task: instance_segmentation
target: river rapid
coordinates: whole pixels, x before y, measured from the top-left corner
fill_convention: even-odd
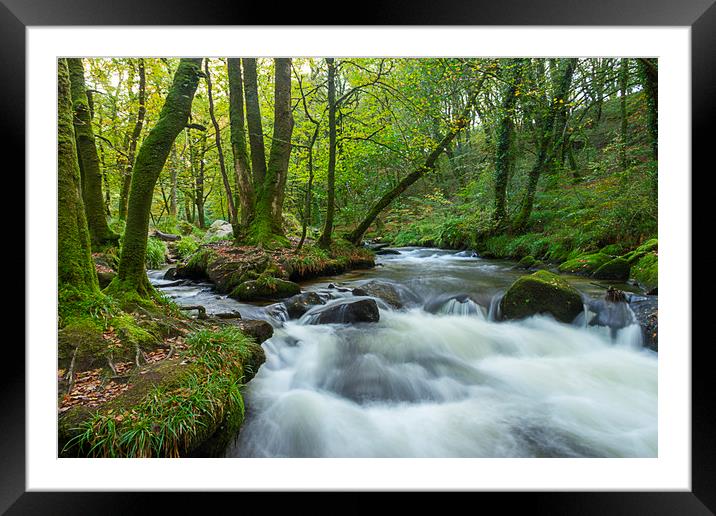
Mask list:
[[[391,283],[400,294],[403,308],[397,310],[379,299],[380,319],[377,323],[337,324],[309,324],[325,306],[312,308],[298,320],[288,320],[281,304],[263,306],[244,304],[215,293],[209,284],[193,284],[163,288],[162,271],[150,271],[150,280],[180,304],[203,304],[209,313],[237,311],[246,319],[267,319],[274,327],[274,336],[263,344],[267,359],[245,390],[247,418],[236,441],[225,451],[227,457],[657,457],[657,354],[643,347],[638,323],[616,330],[587,324],[593,315],[586,308],[589,300],[604,296],[604,288],[576,275],[566,278],[585,295],[585,313],[572,324],[563,324],[543,315],[519,321],[496,321],[501,293],[525,271],[515,270],[513,262],[482,259],[472,253],[419,248],[400,248],[400,254],[379,256],[377,267],[301,285],[305,291],[315,291],[332,305],[358,299],[348,290],[374,280]]]

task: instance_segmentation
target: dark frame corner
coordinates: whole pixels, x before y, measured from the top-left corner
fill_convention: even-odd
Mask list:
[[[509,0],[505,2],[448,0],[441,2],[439,10],[430,0],[415,0],[409,5],[397,2],[390,6],[374,5],[376,0],[365,0],[361,8],[351,13],[352,25],[555,25],[691,26],[692,36],[692,162],[710,164],[703,172],[713,170],[707,154],[713,145],[709,129],[716,117],[716,0],[605,0],[577,3],[566,0]],[[9,149],[24,148],[25,139],[25,28],[34,25],[241,25],[253,20],[270,20],[271,25],[302,24],[316,25],[316,19],[294,11],[277,14],[256,3],[241,5],[227,1],[174,0],[171,4],[157,0],[130,0],[112,3],[83,0],[60,2],[56,0],[0,0],[0,58],[3,94],[0,141]],[[490,497],[508,509],[523,506],[536,514],[716,514],[716,418],[714,412],[716,386],[709,357],[711,341],[692,348],[692,492],[546,493],[479,493],[482,499]],[[25,352],[15,345],[13,366],[2,375],[3,438],[0,442],[0,511],[12,514],[125,514],[150,509],[149,501],[181,503],[183,512],[199,502],[196,496],[179,493],[25,493]],[[335,510],[369,511],[376,507],[370,496],[342,495],[343,501]],[[238,493],[242,498],[240,509],[246,511],[246,503],[269,503],[264,495]],[[425,494],[413,493],[409,498],[423,507]],[[23,177],[19,187],[25,191],[24,175],[14,173],[16,179]],[[24,169],[24,153],[20,153],[19,168]],[[337,19],[325,19],[322,24],[336,24]],[[226,501],[227,494],[211,494]]]

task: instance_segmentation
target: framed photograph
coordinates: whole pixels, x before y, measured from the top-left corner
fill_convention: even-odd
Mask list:
[[[42,0],[2,0],[4,142],[25,169],[26,346],[4,377],[5,413],[0,507],[12,514],[55,512],[58,506],[124,512],[150,498],[148,491],[259,491],[411,491],[491,493],[508,506],[538,503],[544,513],[709,514],[716,511],[713,393],[708,346],[693,346],[691,303],[692,163],[709,148],[707,124],[713,121],[716,8],[707,0],[675,5],[642,1],[575,6],[559,0],[544,2],[414,4],[409,8],[361,6],[348,27],[223,3],[173,2],[171,8],[154,1],[107,6],[83,0],[64,6]],[[271,26],[246,25],[248,19],[271,19]]]

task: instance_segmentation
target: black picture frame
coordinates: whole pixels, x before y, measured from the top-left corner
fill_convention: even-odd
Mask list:
[[[712,141],[708,128],[716,118],[716,79],[714,72],[716,45],[716,0],[594,0],[577,3],[569,0],[445,1],[416,0],[382,5],[371,0],[352,5],[342,16],[324,19],[324,24],[383,25],[476,25],[691,26],[692,50],[692,169],[699,163],[707,164]],[[1,143],[20,159],[12,168],[16,180],[21,177],[17,170],[24,170],[24,155],[16,151],[25,145],[25,28],[31,25],[245,25],[258,22],[264,25],[304,24],[317,25],[316,12],[301,13],[302,5],[286,11],[257,2],[241,5],[225,0],[127,0],[111,3],[94,0],[0,0],[0,86],[2,90]],[[715,385],[710,358],[712,342],[703,342],[701,346],[692,346],[692,486],[691,492],[478,493],[481,502],[493,499],[501,505],[501,511],[522,507],[539,514],[713,514],[716,510],[716,446]],[[14,365],[3,371],[1,396],[2,436],[0,443],[0,510],[9,514],[120,514],[142,512],[158,499],[160,504],[181,504],[183,512],[206,502],[188,493],[91,493],[25,492],[25,351],[15,344],[4,351],[5,361]],[[363,512],[374,510],[375,504],[368,496],[348,495],[352,501],[342,503],[340,511]],[[241,510],[248,510],[246,503],[267,503],[265,495],[236,493],[242,500]],[[410,501],[425,508],[424,493],[412,493]],[[211,493],[212,499],[232,504],[227,494]],[[449,504],[457,506],[462,497],[456,497]],[[17,186],[24,191],[24,180]]]

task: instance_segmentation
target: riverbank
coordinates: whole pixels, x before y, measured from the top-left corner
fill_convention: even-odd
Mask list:
[[[244,417],[243,386],[251,380],[265,358],[260,344],[273,335],[273,327],[267,321],[242,318],[239,313],[207,314],[203,305],[178,306],[161,293],[155,301],[139,306],[122,306],[105,293],[89,297],[63,290],[60,294],[58,384],[58,442],[60,456],[137,457],[216,456],[237,433]],[[239,287],[256,284],[266,287],[265,291],[249,298],[266,300],[286,297],[274,286],[291,283],[299,293],[301,288],[293,282],[326,274],[337,274],[355,267],[374,266],[373,254],[366,250],[337,245],[326,251],[309,245],[297,253],[292,250],[270,251],[254,247],[235,247],[229,241],[207,244],[171,270],[172,278],[178,269],[182,277],[217,279],[215,289],[231,293]],[[112,280],[114,257],[111,252],[94,256],[97,272],[106,280]]]

